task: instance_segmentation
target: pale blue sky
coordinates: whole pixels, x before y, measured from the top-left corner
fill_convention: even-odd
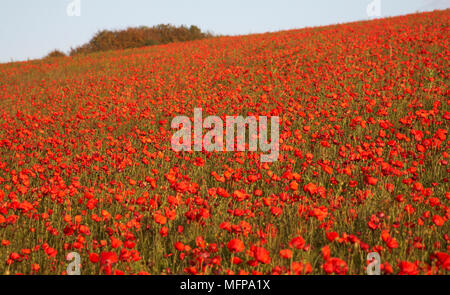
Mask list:
[[[339,23],[369,19],[365,7],[374,0],[238,0],[123,0],[119,1],[109,0],[81,0],[81,16],[68,16],[66,11],[68,4],[75,0],[0,0],[0,62],[23,60],[42,57],[55,48],[67,52],[71,47],[75,47],[87,42],[99,29],[116,29],[143,25],[150,26],[162,23],[197,25],[203,30],[210,30],[216,33],[229,35],[256,33]],[[450,0],[379,0],[381,4],[381,17],[407,14],[414,12],[450,8]]]

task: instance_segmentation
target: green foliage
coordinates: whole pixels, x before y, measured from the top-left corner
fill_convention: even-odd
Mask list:
[[[52,51],[45,56],[45,58],[47,58],[62,57],[66,56],[66,54],[60,51],[55,49],[55,50]]]

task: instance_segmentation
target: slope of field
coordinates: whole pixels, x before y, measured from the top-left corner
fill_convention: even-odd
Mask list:
[[[449,183],[449,10],[379,20],[266,34],[218,38],[88,55],[0,65],[0,274],[65,274],[68,263],[65,255],[74,251],[81,255],[81,274],[238,274],[365,274],[367,253],[378,252],[381,258],[381,272],[399,274],[448,274],[450,270]],[[174,152],[170,146],[172,118],[177,115],[193,116],[194,107],[203,107],[203,115],[263,115],[280,117],[280,154],[277,162],[261,164],[259,152]]]

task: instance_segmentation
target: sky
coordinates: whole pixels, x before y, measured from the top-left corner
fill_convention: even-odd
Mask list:
[[[218,34],[239,35],[334,24],[374,18],[401,15],[422,11],[450,8],[450,0],[271,0],[147,0],[0,0],[0,62],[19,61],[43,57],[55,48],[67,53],[71,47],[76,47],[85,43],[98,31],[104,29],[119,29],[138,26],[152,26],[157,24],[196,25],[203,30],[208,30]]]

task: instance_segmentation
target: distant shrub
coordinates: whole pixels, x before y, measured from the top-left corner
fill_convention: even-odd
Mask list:
[[[153,45],[164,44],[175,42],[195,40],[212,37],[212,33],[208,32],[204,33],[198,27],[193,25],[189,27],[183,26],[178,27],[168,24],[162,24],[151,27],[128,28],[124,30],[113,31],[107,30],[98,31],[89,42],[70,51],[71,56],[75,55],[101,51],[135,48]]]
[[[45,56],[45,58],[61,57],[67,56],[66,55],[66,54],[60,51],[55,49],[55,50],[52,51]]]

